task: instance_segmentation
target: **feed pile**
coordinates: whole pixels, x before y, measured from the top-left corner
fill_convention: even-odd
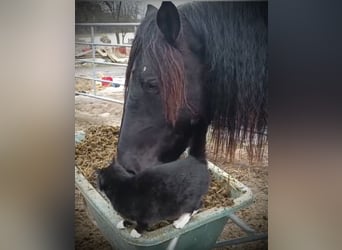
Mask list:
[[[92,126],[85,131],[86,135],[85,139],[76,145],[75,156],[75,164],[88,181],[96,188],[96,169],[107,167],[111,162],[114,156],[116,156],[116,152],[118,141],[119,132],[120,128],[111,126],[102,125],[100,126]],[[201,211],[215,207],[224,207],[231,206],[233,202],[229,195],[229,191],[230,187],[228,182],[214,177],[211,172],[211,181],[208,193],[204,198]]]

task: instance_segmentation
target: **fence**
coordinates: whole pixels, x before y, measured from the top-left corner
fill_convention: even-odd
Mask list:
[[[90,77],[75,75],[75,78],[78,78],[92,80],[92,86],[93,94],[89,94],[76,91],[75,94],[77,95],[81,95],[106,101],[123,104],[123,101],[118,100],[110,98],[99,96],[96,93],[96,81],[99,81],[114,84],[114,82],[109,80],[100,79],[96,77],[96,64],[109,65],[116,67],[127,67],[127,64],[123,63],[119,63],[105,62],[96,61],[96,47],[131,47],[130,44],[106,43],[95,43],[95,27],[102,26],[125,27],[134,27],[134,33],[136,32],[136,28],[141,24],[139,23],[75,23],[76,26],[90,26],[90,36],[91,42],[75,42],[75,45],[89,45],[91,48],[92,56],[92,60],[83,59],[75,60],[75,62],[79,62],[90,63],[92,64],[92,76]]]

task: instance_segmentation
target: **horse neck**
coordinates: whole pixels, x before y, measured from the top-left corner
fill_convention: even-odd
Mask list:
[[[192,131],[192,136],[190,144],[190,149],[189,154],[193,156],[198,159],[206,159],[206,135],[208,127],[208,123],[201,121],[196,125],[194,126]]]

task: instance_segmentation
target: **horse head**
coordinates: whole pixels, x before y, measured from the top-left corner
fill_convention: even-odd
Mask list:
[[[233,156],[238,143],[243,146],[246,141],[250,147],[248,151],[253,156],[252,145],[257,145],[258,150],[265,143],[264,134],[267,128],[266,89],[268,79],[267,54],[267,2],[200,2],[185,4],[177,9],[171,2],[163,2],[159,9],[148,5],[146,14],[137,31],[132,46],[126,74],[124,110],[119,138],[117,161],[131,173],[136,173],[149,166],[176,160],[186,148],[190,147],[190,153],[196,157],[205,157],[206,134],[209,124],[215,151],[226,149],[229,156]]]
[[[194,37],[190,28],[182,24],[177,8],[170,2],[163,2],[159,10],[149,4],[145,18],[138,30],[133,44],[126,75],[126,84],[125,103],[118,147],[118,162],[131,172],[138,172],[147,166],[151,166],[158,163],[176,160],[189,144],[196,126],[202,122],[204,103],[201,99],[201,87],[204,81],[202,73],[203,66],[198,53],[202,45]],[[184,39],[185,31],[187,37],[193,37],[190,39]]]

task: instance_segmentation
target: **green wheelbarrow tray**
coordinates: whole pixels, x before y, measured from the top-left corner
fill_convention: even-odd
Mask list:
[[[213,208],[200,212],[192,217],[189,223],[185,225],[183,229],[177,229],[171,224],[150,232],[144,232],[141,238],[132,238],[130,235],[130,229],[125,229],[121,230],[116,228],[117,223],[123,219],[112,207],[108,199],[104,198],[100,192],[92,186],[75,166],[75,184],[82,194],[85,200],[89,215],[93,221],[114,249],[119,250],[141,249],[186,249],[193,250],[210,249],[214,247],[217,239],[221,233],[229,217],[238,210],[252,204],[253,198],[251,190],[243,184],[232,177],[209,161],[207,166],[212,172],[215,178],[219,178],[228,181],[231,187],[231,196],[235,203],[229,207]],[[81,140],[76,137],[76,142]],[[174,248],[170,246],[175,244]]]

